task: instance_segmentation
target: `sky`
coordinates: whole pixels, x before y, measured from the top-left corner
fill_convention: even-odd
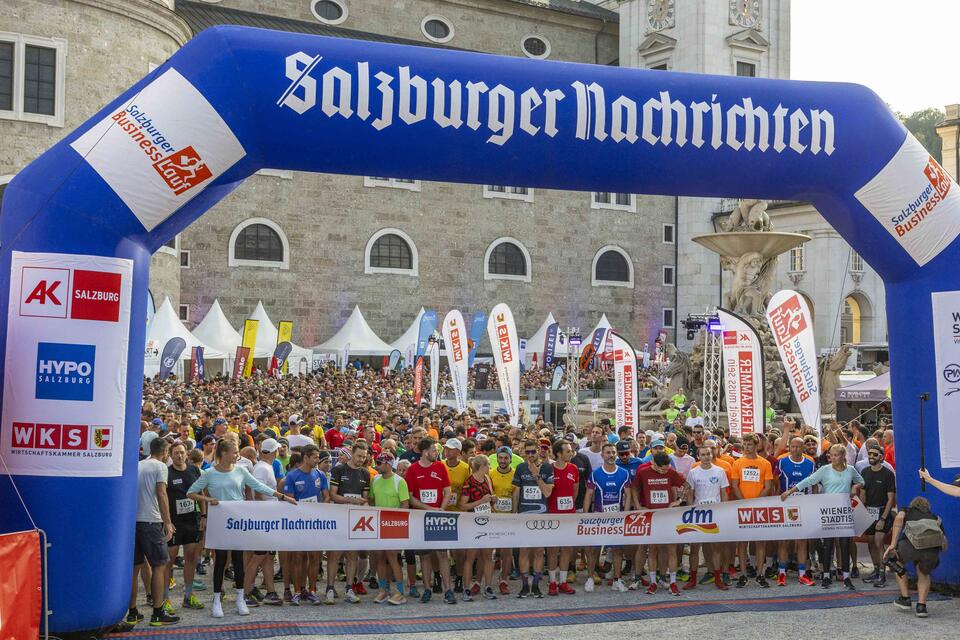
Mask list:
[[[943,109],[945,105],[960,103],[960,81],[957,70],[960,66],[960,0],[791,0],[791,80],[847,81],[865,85],[873,90],[895,110],[907,114],[929,107]]]

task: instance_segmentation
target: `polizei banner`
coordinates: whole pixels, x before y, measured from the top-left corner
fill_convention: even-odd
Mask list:
[[[519,417],[520,371],[519,341],[513,316],[509,307],[504,302],[493,307],[488,320],[487,330],[493,353],[499,383],[503,398],[511,424],[516,425]]]
[[[785,370],[805,424],[815,427],[818,437],[818,442],[822,440],[821,405],[819,381],[812,318],[807,303],[801,295],[791,290],[782,290],[773,295],[767,307],[766,315]]]
[[[760,339],[753,327],[740,317],[724,309],[719,309],[718,313],[722,328],[722,347],[728,421],[731,435],[740,436],[751,433],[762,433],[764,422],[763,363]]]
[[[723,542],[857,536],[870,525],[870,516],[860,501],[843,494],[794,495],[784,502],[778,497],[644,511],[577,514],[508,514],[424,511],[312,503],[289,504],[271,501],[222,502],[209,508],[206,547],[217,549],[272,549],[282,551],[397,549],[434,549],[579,546]]]

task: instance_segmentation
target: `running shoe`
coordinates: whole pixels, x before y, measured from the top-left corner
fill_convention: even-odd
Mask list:
[[[850,577],[848,577],[843,579],[843,583],[844,587],[848,590],[854,591],[855,587]]]
[[[335,592],[332,587],[328,587],[325,594],[325,604],[330,605],[335,604]]]
[[[703,584],[704,583],[708,583],[714,580],[714,572],[712,571],[707,571],[704,575],[702,579]]]
[[[585,583],[584,587],[584,591],[589,593],[593,592],[595,587],[595,583],[592,577],[588,577]]]
[[[470,589],[464,589],[462,595],[462,600],[465,602],[469,602],[473,601],[473,597]]]
[[[860,576],[859,566],[854,566],[851,571],[850,573],[850,577],[854,579],[859,578]]]
[[[345,596],[345,600],[350,603],[355,604],[360,602],[360,599],[352,589],[348,589]]]
[[[677,570],[677,580],[683,582],[687,582],[690,578],[690,573],[682,569]]]
[[[742,574],[738,579],[736,583],[736,587],[741,588],[745,587],[748,583],[749,580],[747,574]]]
[[[184,558],[181,556],[179,556],[174,559],[174,566],[179,569],[183,569],[184,567]]]
[[[576,593],[576,590],[571,587],[565,582],[559,584],[558,591],[559,593],[567,595],[572,595]]]
[[[884,588],[886,585],[886,578],[885,574],[881,574],[873,583],[874,588]]]
[[[251,595],[245,595],[244,602],[248,608],[254,608],[260,606],[259,601]]]
[[[757,572],[756,568],[748,564],[746,572],[747,577],[750,578],[754,578],[757,576]]]
[[[728,587],[724,579],[725,573],[721,575],[720,573],[714,573],[714,583],[716,587],[720,590],[728,590]]]
[[[627,587],[621,579],[618,579],[613,583],[612,588],[613,590],[619,592],[624,593],[628,591]]]
[[[479,583],[475,582],[474,583],[470,589],[471,595],[475,595],[473,596],[479,595],[481,591],[481,587]]]
[[[519,599],[523,599],[527,598],[530,594],[530,590],[528,585],[523,585],[519,593],[518,592],[518,597]]]
[[[649,595],[653,595],[657,593],[658,587],[656,583],[651,583],[646,592]]]
[[[463,580],[462,576],[456,576],[455,581],[454,590],[453,588],[454,593],[458,593],[458,594],[463,592]]]
[[[487,586],[483,592],[483,598],[490,600],[497,599],[497,596],[491,587]]]
[[[501,581],[499,584],[499,590],[501,595],[510,595],[510,591],[508,583],[505,581]]]
[[[786,586],[786,574],[784,573],[780,573],[777,577],[777,585],[778,587],[782,587]]]
[[[413,599],[418,599],[420,598],[420,594],[416,586],[415,585],[411,585],[409,589],[409,597]]]
[[[457,604],[457,600],[456,595],[453,590],[447,590],[444,595],[444,599],[445,603],[452,605]]]
[[[222,602],[219,597],[215,597],[212,603],[211,612],[211,616],[214,618],[224,618],[224,613],[222,607]]]
[[[769,588],[770,584],[764,575],[758,574],[756,581],[761,588]]]
[[[926,604],[922,603],[916,603],[916,617],[921,618],[927,618],[928,616],[927,608]]]
[[[207,589],[205,583],[197,579],[192,582],[192,591],[203,591]]]
[[[764,577],[768,580],[770,580],[777,576],[778,570],[772,564],[766,568],[764,572]]]
[[[149,624],[150,626],[155,627],[165,626],[179,622],[180,618],[174,615],[167,614],[166,611],[158,615],[152,615]]]
[[[357,580],[353,586],[353,590],[356,595],[365,595],[368,593],[362,581]]]
[[[696,588],[698,584],[698,580],[696,575],[692,575],[688,581],[683,588],[683,590],[692,590]]]
[[[167,614],[171,616],[177,615],[170,600],[167,599],[163,601],[162,610]]]
[[[367,583],[370,589],[377,589],[379,585],[376,576],[370,576]]]
[[[570,584],[575,584],[577,579],[577,574],[575,571],[573,572],[568,573],[567,579],[567,583]]]
[[[276,592],[269,592],[263,596],[262,604],[270,606],[282,606],[283,602],[282,600]]]
[[[548,596],[558,596],[558,586],[557,582],[551,581],[548,586]]]
[[[289,604],[292,606],[300,606],[301,600],[300,594],[293,594],[290,599]],[[332,602],[328,603],[332,604]]]
[[[432,596],[432,590],[428,589],[425,589],[420,599],[420,602],[426,604],[431,600]]]
[[[879,570],[874,570],[874,571],[864,576],[862,579],[864,583],[872,583],[876,581],[879,577]]]
[[[181,606],[185,609],[201,610],[205,606],[199,601],[195,595],[191,594],[188,598],[184,598]]]
[[[314,605],[319,604],[321,601],[320,597],[316,593],[309,591],[305,590],[301,594],[301,600]],[[349,596],[347,599],[349,600]]]
[[[254,598],[259,602],[262,602],[264,599],[264,595],[257,586],[254,586],[251,591],[250,595]]]
[[[531,595],[536,598],[543,598],[544,594],[540,591],[539,586],[539,585],[535,583],[532,587],[531,590]]]
[[[288,586],[287,590],[285,589],[283,598],[285,602],[290,602],[292,598],[292,594]]]
[[[390,596],[386,591],[380,590],[377,594],[374,599],[374,604],[383,604],[388,600]]]
[[[802,573],[798,578],[798,582],[802,585],[807,586],[811,586],[815,585],[814,580],[809,577],[806,573]]]
[[[676,582],[669,584],[669,590],[672,595],[676,596],[680,596],[682,594],[681,593]]]
[[[898,609],[909,611],[912,607],[912,602],[909,596],[899,596],[893,603],[895,607],[900,608]]]
[[[396,592],[388,598],[387,603],[391,605],[395,605],[399,606],[407,603],[407,598],[402,592]]]
[[[207,575],[207,569],[205,564],[199,563],[196,569],[197,576],[198,575],[203,576]]]
[[[125,620],[127,624],[134,625],[144,620],[144,615],[139,612],[139,611],[135,609],[128,612],[127,616]]]
[[[168,587],[169,590],[173,590],[176,586],[176,581],[172,576],[169,580]]]
[[[822,579],[821,583],[821,587],[825,589],[830,587],[832,583],[832,581],[830,577],[824,576]]]

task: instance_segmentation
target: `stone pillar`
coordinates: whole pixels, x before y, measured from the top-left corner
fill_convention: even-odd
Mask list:
[[[960,172],[960,139],[960,103],[945,106],[945,120],[936,126],[936,130],[942,141],[942,166],[956,180],[960,179],[958,172]]]

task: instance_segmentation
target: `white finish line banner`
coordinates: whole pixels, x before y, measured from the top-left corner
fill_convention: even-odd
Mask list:
[[[490,514],[390,509],[314,503],[302,503],[296,506],[280,502],[256,501],[222,502],[209,508],[205,547],[215,549],[296,551],[395,549],[399,550],[477,548],[589,546],[676,543],[700,543],[855,536],[863,532],[871,522],[863,504],[843,494],[794,496],[783,502],[777,497],[657,510],[588,514]]]

